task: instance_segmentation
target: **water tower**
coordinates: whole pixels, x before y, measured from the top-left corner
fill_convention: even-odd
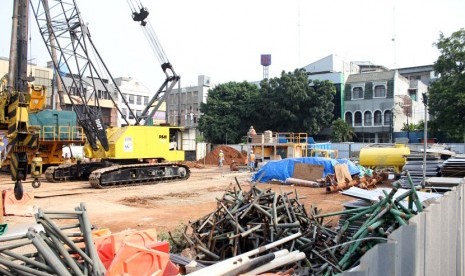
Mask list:
[[[269,77],[269,67],[271,64],[271,54],[262,54],[261,57],[261,64],[263,67],[263,79],[268,79]]]

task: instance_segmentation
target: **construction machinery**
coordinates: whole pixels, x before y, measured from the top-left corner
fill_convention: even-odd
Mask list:
[[[28,0],[15,0],[14,3],[9,65],[8,76],[1,79],[2,87],[0,91],[0,128],[7,131],[1,135],[7,137],[6,145],[2,145],[1,161],[0,164],[5,164],[5,160],[9,159],[9,166],[12,180],[15,182],[14,192],[16,199],[21,199],[23,195],[23,190],[22,181],[26,180],[29,165],[32,163],[32,170],[31,174],[33,178],[32,186],[36,187],[40,186],[39,177],[42,171],[42,161],[38,153],[33,158],[30,153],[38,150],[38,133],[36,129],[29,124],[29,112],[34,110],[39,109],[43,106],[45,98],[45,88],[42,86],[35,86],[31,84],[33,80],[32,76],[28,76],[27,72],[28,58],[27,54],[28,46]]]
[[[92,187],[101,188],[109,186],[128,185],[161,181],[187,179],[190,174],[189,167],[178,162],[184,160],[184,151],[169,147],[172,141],[177,142],[178,148],[182,146],[182,128],[167,126],[146,126],[154,111],[161,103],[167,90],[172,88],[179,79],[168,61],[162,63],[162,69],[166,76],[165,81],[141,114],[136,114],[129,106],[127,100],[119,89],[92,40],[88,26],[84,22],[74,0],[31,0],[33,13],[38,25],[40,33],[52,59],[53,65],[62,83],[68,83],[62,87],[67,96],[65,100],[69,102],[86,137],[84,152],[88,161],[49,167],[45,174],[48,181],[55,181],[89,179]],[[121,116],[123,122],[121,127],[108,127],[115,123],[104,119],[101,103],[103,94],[105,99],[111,101],[114,108]],[[148,11],[139,5],[139,10],[133,9],[133,19],[145,27],[147,23]],[[131,125],[122,111],[123,107],[129,111],[130,117],[136,118],[135,123]],[[158,42],[157,48],[163,53]],[[151,106],[158,100],[157,106]]]
[[[15,183],[16,196],[21,198],[22,190],[21,181],[25,179],[29,171],[33,179],[32,186],[38,188],[41,183],[39,178],[42,174],[42,168],[48,165],[62,163],[63,159],[61,155],[63,146],[70,144],[84,144],[83,136],[76,125],[74,112],[70,111],[44,110],[47,92],[45,85],[34,85],[33,65],[28,63],[27,49],[29,48],[28,42],[29,0],[13,1],[12,36],[10,49],[9,72],[2,77],[0,81],[0,165],[4,170],[8,168]],[[69,120],[62,120],[62,118],[69,118]]]
[[[389,168],[394,169],[396,174],[400,174],[404,165],[405,165],[407,156],[411,153],[409,147],[404,144],[371,144],[364,147],[360,150],[359,159],[359,164],[366,167],[373,169],[378,168]]]

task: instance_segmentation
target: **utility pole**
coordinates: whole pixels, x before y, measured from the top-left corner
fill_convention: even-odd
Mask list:
[[[423,189],[425,188],[426,172],[426,161],[427,137],[427,113],[428,115],[427,109],[428,101],[428,97],[426,93],[424,93],[422,94],[423,98],[423,103],[425,108],[424,119],[424,134],[423,161],[423,180],[421,183]]]

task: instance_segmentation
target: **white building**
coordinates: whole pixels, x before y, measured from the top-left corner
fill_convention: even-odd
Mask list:
[[[52,104],[51,97],[52,90],[52,86],[53,70],[49,68],[37,66],[38,65],[29,62],[27,68],[28,76],[30,72],[34,79],[34,85],[43,85],[47,88],[46,105],[47,108],[51,108]],[[9,66],[9,59],[4,57],[0,57],[0,79],[6,74],[8,74]]]
[[[145,108],[148,104],[154,92],[152,91],[137,80],[131,77],[121,77],[115,79],[115,81],[127,103],[132,111],[132,113],[130,112],[121,98],[118,98],[118,106],[120,107],[123,114],[126,117],[130,124],[135,124],[135,116],[140,116]],[[166,123],[165,116],[166,118],[166,105],[164,102],[155,113],[151,119],[149,119],[153,125]],[[118,127],[126,123],[122,118],[120,114],[118,114],[117,123]],[[156,105],[157,101],[153,104]],[[150,109],[148,115],[151,111]]]

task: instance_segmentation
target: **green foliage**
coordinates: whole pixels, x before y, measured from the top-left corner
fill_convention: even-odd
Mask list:
[[[403,131],[423,131],[425,126],[424,120],[420,120],[417,124],[411,123],[410,122],[408,126],[406,125],[408,124],[404,123],[402,128],[400,129]],[[428,132],[430,132],[430,125],[428,125]]]
[[[200,109],[203,114],[199,121],[199,129],[207,140],[213,143],[221,144],[226,142],[231,143],[238,143],[243,135],[245,136],[250,126],[255,120],[254,114],[255,112],[254,104],[257,100],[259,93],[257,86],[246,82],[239,83],[233,82],[221,84],[210,90],[208,96],[206,104],[202,103]]]
[[[207,140],[213,143],[225,143],[227,138],[228,143],[239,143],[251,125],[259,132],[269,130],[283,132],[303,132],[316,135],[323,127],[329,126],[333,117],[334,105],[332,101],[336,91],[335,87],[330,81],[317,81],[309,82],[305,70],[297,69],[292,73],[282,72],[281,77],[263,80],[260,84],[260,91],[256,85],[245,82],[240,83],[232,82],[220,85],[209,91],[207,103],[201,105],[202,116],[199,121],[199,129]]]
[[[332,132],[331,136],[333,142],[343,142],[352,141],[355,136],[355,132],[353,128],[349,125],[342,119],[338,118],[338,119],[334,120],[332,124]]]
[[[334,106],[332,100],[336,92],[334,85],[328,81],[320,81],[316,80],[310,83],[305,71],[301,69],[296,69],[293,73],[289,72],[282,72],[281,77],[262,81],[260,92],[261,98],[257,107],[259,108],[257,128],[283,132],[303,132],[311,134],[317,134],[324,127],[329,125],[333,117]]]
[[[447,134],[448,138],[459,140],[465,139],[465,29],[461,29],[453,33],[450,37],[446,37],[441,33],[438,41],[435,45],[440,50],[440,55],[438,59],[434,64],[434,70],[441,77],[432,84],[429,90],[429,110],[433,117],[433,124],[439,128],[437,130]]]
[[[187,241],[183,238],[182,234],[185,230],[186,226],[185,224],[181,223],[172,231],[166,232],[165,231],[161,231],[158,235],[158,239],[161,241],[168,241],[170,244],[170,253],[181,253],[182,250],[188,247]]]

